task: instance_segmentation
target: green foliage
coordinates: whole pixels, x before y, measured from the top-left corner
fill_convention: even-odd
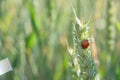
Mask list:
[[[120,65],[119,67],[120,62],[119,53],[120,39],[119,35],[120,31],[120,23],[119,25],[120,19],[119,15],[120,11],[119,9],[120,1],[118,0],[62,0],[0,0],[0,59],[5,59],[7,56],[10,60],[14,70],[5,74],[0,77],[0,80],[73,80],[71,69],[75,73],[74,78],[78,79],[78,77],[84,76],[85,79],[89,77],[92,80],[96,73],[94,63],[97,59],[100,63],[98,66],[96,63],[96,67],[98,70],[98,74],[101,80],[107,80],[107,77],[111,77],[108,80],[112,79],[119,80],[120,71]],[[75,26],[74,31],[73,30],[74,15],[71,6],[71,2],[73,3],[73,7],[76,9],[76,13],[81,20],[81,21],[87,22],[90,16],[93,15],[89,24],[90,27],[87,25],[76,24],[76,21],[74,25]],[[90,46],[86,49],[81,49],[81,43],[84,39],[88,39],[90,42]],[[67,49],[66,40],[68,41],[70,47],[73,46],[73,55],[71,56],[66,53],[68,53]],[[93,47],[90,34],[94,36],[96,46]],[[69,69],[69,62],[73,62],[73,66]],[[111,40],[113,44],[107,45]],[[77,59],[78,64],[74,63]],[[112,66],[109,68],[108,70],[108,66]],[[112,48],[114,50],[111,50],[111,46]],[[110,75],[106,73],[111,73]],[[71,32],[73,31],[73,35]],[[77,70],[77,75],[76,73]]]

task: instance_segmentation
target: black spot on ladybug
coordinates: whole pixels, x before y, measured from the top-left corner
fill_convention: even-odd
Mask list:
[[[81,42],[81,46],[83,49],[87,49],[89,46],[89,41],[88,40],[84,40]]]

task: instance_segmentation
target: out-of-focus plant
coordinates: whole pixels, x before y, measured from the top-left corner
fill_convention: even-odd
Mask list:
[[[116,79],[114,78],[115,72],[115,67],[113,65],[114,59],[115,45],[116,31],[115,27],[116,17],[116,8],[114,0],[107,0],[107,6],[106,10],[107,8],[106,17],[106,31],[107,45],[106,44],[107,48],[107,59],[106,57],[107,61],[106,59],[107,62],[106,71],[107,69],[106,74],[106,80],[112,79]],[[111,76],[108,76],[109,75]]]

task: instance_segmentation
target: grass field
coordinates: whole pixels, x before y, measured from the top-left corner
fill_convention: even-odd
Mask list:
[[[120,36],[120,0],[0,0],[0,58],[1,60],[8,57],[14,70],[0,76],[0,80],[89,80],[120,80]],[[76,23],[76,16],[81,22],[84,26],[88,22],[89,32],[88,34],[86,31],[79,31],[79,27],[74,29],[74,26],[79,26]],[[89,39],[89,43],[88,49],[82,49],[81,43],[80,44],[79,40],[82,42],[85,39]],[[74,65],[74,60],[78,54],[80,56],[83,58],[78,58],[81,62]],[[86,58],[84,54],[88,53],[89,48],[91,52],[90,58]],[[76,55],[71,57],[69,54],[70,50],[74,50],[75,54]],[[91,68],[92,63],[93,63],[96,69],[95,76],[92,76],[94,71],[92,66]],[[79,73],[79,69],[84,72],[85,69],[87,74]],[[81,67],[86,64],[89,68]],[[90,35],[88,36],[81,36],[81,34]],[[73,61],[74,66],[70,66]],[[94,60],[91,63],[90,60]],[[94,78],[90,78],[90,76],[93,77]],[[90,65],[89,64],[90,61]]]

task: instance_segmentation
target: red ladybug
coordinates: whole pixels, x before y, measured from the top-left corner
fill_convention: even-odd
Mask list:
[[[87,49],[89,46],[89,42],[86,38],[86,40],[84,40],[81,42],[81,46],[83,49]]]

